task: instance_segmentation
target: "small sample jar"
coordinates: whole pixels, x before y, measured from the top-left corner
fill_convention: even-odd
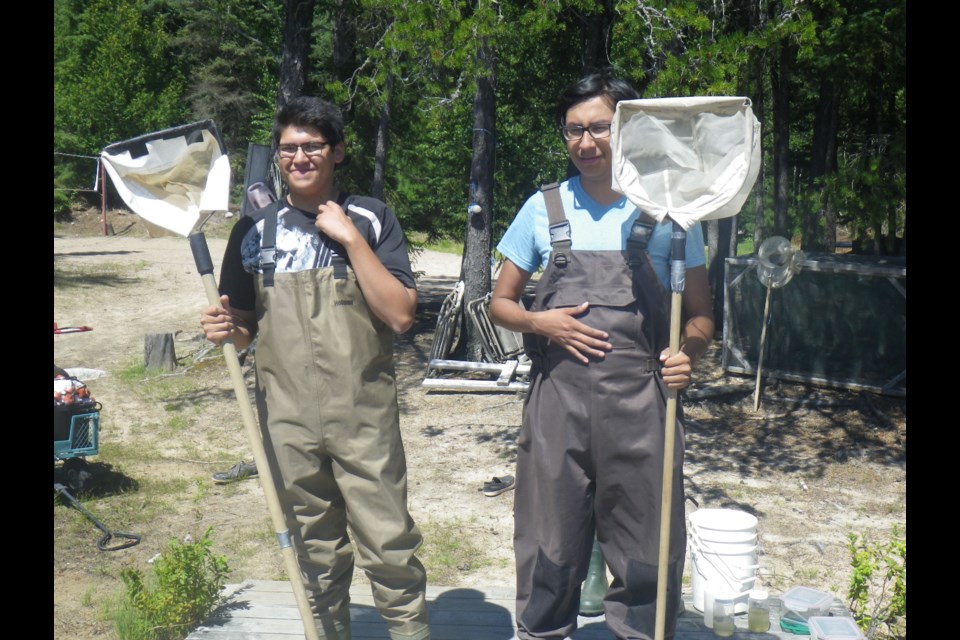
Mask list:
[[[770,626],[770,607],[768,593],[763,590],[750,590],[748,598],[748,630],[751,632],[764,632],[768,630]]]
[[[721,637],[730,637],[734,635],[735,629],[735,599],[728,594],[716,595],[714,599],[713,618],[713,631],[716,636]]]

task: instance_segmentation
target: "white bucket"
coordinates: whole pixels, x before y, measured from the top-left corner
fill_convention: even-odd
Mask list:
[[[693,605],[699,611],[704,611],[705,601],[704,595],[708,582],[711,591],[731,591],[735,597],[735,613],[746,612],[749,591],[754,588],[758,568],[756,518],[745,512],[727,509],[702,509],[690,514],[690,536],[692,567]]]
[[[758,522],[757,518],[751,514],[741,511],[729,509],[698,509],[689,516],[691,526],[698,534],[701,539],[720,542],[733,541],[741,541],[745,537],[755,536]]]
[[[756,544],[758,535],[754,532],[725,532],[713,530],[690,529],[695,532],[699,539],[712,544]]]
[[[689,534],[691,545],[705,553],[710,553],[727,556],[734,556],[744,554],[748,554],[752,551],[756,551],[758,544],[757,536],[753,535],[740,541],[719,542],[707,539],[701,537],[696,530],[690,529]]]

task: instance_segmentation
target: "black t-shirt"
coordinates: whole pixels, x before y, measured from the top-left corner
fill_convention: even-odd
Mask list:
[[[272,207],[278,209],[275,261],[276,273],[293,272],[330,266],[334,255],[342,256],[349,265],[349,258],[342,246],[317,230],[314,225],[316,215],[296,208],[281,200],[238,220],[232,230],[222,264],[219,291],[230,297],[230,305],[235,308],[248,311],[255,309],[254,275],[260,273],[260,244],[265,213]],[[342,194],[337,200],[389,272],[408,288],[416,288],[403,233],[395,214],[383,202],[370,197]]]

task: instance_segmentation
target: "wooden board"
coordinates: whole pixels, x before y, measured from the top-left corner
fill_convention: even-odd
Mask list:
[[[186,640],[290,640],[303,637],[303,628],[289,582],[250,580],[225,587],[227,601],[206,623],[188,636]],[[451,587],[429,586],[427,592],[432,640],[511,640],[515,633],[515,601],[513,587]],[[369,585],[354,585],[351,589],[351,623],[353,640],[389,640],[388,628],[376,611]],[[714,632],[703,625],[703,615],[692,607],[692,594],[684,593],[685,610],[678,619],[676,640],[715,640]],[[794,640],[808,636],[798,636],[781,631],[779,627],[780,603],[776,598],[771,598],[771,629],[764,633],[751,633],[746,630],[746,614],[737,615],[734,640]],[[611,636],[601,616],[593,618],[578,617],[578,628],[571,640],[609,640]],[[850,615],[842,603],[837,599],[831,611],[833,615]]]

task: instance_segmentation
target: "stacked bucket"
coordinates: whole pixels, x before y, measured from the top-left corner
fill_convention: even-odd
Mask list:
[[[693,605],[699,611],[704,611],[707,592],[732,594],[735,601],[735,613],[747,612],[749,590],[754,588],[758,566],[758,555],[757,518],[751,514],[741,511],[729,509],[700,509],[690,514],[688,532],[692,565]]]

